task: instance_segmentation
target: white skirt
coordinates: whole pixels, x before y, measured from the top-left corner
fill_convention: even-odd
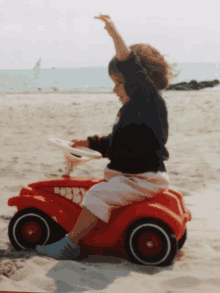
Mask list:
[[[149,172],[138,174],[127,174],[105,168],[104,173],[104,177],[107,182],[102,182],[95,185],[89,190],[86,196],[82,205],[91,211],[92,213],[105,222],[108,222],[111,214],[111,210],[118,207],[128,205],[134,202],[141,201],[148,197],[154,197],[156,193],[162,190],[167,190],[169,186],[169,175],[165,172]]]

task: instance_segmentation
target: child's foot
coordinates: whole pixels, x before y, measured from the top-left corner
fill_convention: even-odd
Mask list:
[[[58,260],[75,260],[80,254],[80,246],[79,246],[71,241],[67,235],[59,241],[55,243],[45,246],[41,246],[37,245],[36,248],[38,254],[46,256],[57,259]]]

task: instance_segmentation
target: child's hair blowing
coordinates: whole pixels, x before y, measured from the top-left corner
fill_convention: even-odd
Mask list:
[[[160,90],[164,89],[169,86],[169,81],[178,75],[177,71],[176,74],[175,72],[174,65],[169,64],[165,59],[164,56],[159,53],[159,51],[148,44],[144,44],[140,43],[141,44],[135,44],[130,46],[131,51],[135,52],[139,58],[141,64],[147,71],[149,78],[154,85],[158,90]],[[109,64],[108,71],[109,71],[109,75],[113,74],[118,75],[116,74],[121,74],[117,68],[117,61],[116,57],[113,57]]]

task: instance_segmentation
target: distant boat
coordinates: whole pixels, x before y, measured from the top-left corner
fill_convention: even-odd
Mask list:
[[[40,70],[41,58],[40,58],[35,65],[35,67],[33,69],[35,74],[35,78],[39,78],[38,77],[40,74]]]

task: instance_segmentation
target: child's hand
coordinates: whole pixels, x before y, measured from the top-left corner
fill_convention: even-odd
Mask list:
[[[72,147],[89,147],[89,143],[88,140],[79,140],[75,139],[70,142],[74,142],[73,143]]]
[[[105,21],[105,28],[111,37],[113,37],[118,34],[118,32],[113,22],[109,16],[107,15],[101,15],[100,13],[100,16],[94,18],[102,20],[104,23]]]

